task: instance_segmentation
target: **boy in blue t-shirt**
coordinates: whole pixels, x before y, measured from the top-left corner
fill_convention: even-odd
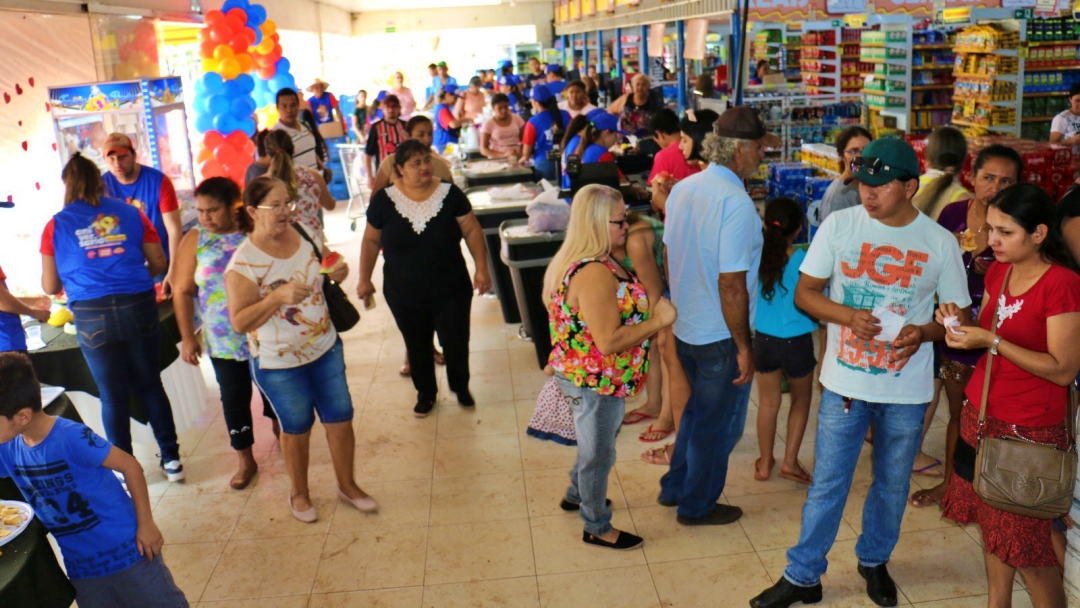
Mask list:
[[[178,608],[189,606],[183,592],[177,587],[161,555],[163,538],[152,517],[147,485],[141,466],[135,458],[110,444],[84,425],[42,412],[40,388],[29,358],[21,353],[0,353],[0,477],[12,477],[38,518],[53,535],[62,552],[68,575],[76,589],[79,608],[159,607]],[[123,474],[132,497],[128,498],[113,471]]]

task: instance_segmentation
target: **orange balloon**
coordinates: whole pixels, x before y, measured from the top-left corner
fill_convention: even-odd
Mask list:
[[[220,44],[215,47],[213,54],[213,58],[219,61],[235,57],[234,49],[230,46],[226,44]]]
[[[204,147],[200,149],[196,157],[196,163],[200,164],[204,162],[213,158],[212,150]]]
[[[219,72],[224,80],[231,80],[236,79],[239,74],[241,73],[239,64],[236,59],[231,57],[221,61],[219,65]]]
[[[276,31],[276,23],[272,20],[266,19],[260,27],[263,33],[264,37],[269,37],[273,35]]]
[[[253,65],[253,61],[250,54],[246,53],[235,55],[235,59],[239,65],[240,73],[249,73],[251,70]]]

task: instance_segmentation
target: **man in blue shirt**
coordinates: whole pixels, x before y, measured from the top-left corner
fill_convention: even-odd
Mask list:
[[[703,156],[711,163],[707,169],[676,183],[667,200],[664,242],[667,249],[672,299],[680,313],[674,328],[677,352],[693,391],[683,414],[669,472],[661,480],[660,504],[678,507],[678,522],[683,525],[728,525],[741,517],[741,508],[716,503],[725,486],[729,455],[742,435],[754,371],[751,335],[756,299],[749,296],[755,292],[763,242],[760,217],[742,181],[755,173],[764,157],[764,148],[777,145],[778,137],[768,134],[757,112],[747,106],[725,110],[704,142]]]
[[[562,66],[555,64],[548,64],[545,69],[546,73],[546,85],[560,102],[564,99],[562,93],[567,83],[564,79],[564,72]]]

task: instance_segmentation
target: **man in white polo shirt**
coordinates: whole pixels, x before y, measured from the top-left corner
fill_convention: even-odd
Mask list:
[[[297,166],[322,171],[322,167],[316,151],[316,140],[314,136],[306,126],[299,122],[300,102],[298,94],[293,89],[283,88],[277,93],[276,102],[279,119],[272,129],[286,131],[292,137],[294,148],[293,160]]]

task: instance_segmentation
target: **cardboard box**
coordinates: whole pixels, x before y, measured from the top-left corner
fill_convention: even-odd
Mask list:
[[[320,124],[319,129],[320,133],[324,139],[339,138],[345,135],[343,128],[340,122],[336,121],[332,121],[332,122]]]

